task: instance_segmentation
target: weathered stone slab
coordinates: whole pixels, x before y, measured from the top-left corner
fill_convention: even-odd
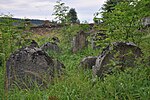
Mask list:
[[[107,47],[98,57],[96,60],[96,63],[94,67],[93,68],[93,74],[98,76],[101,77],[105,74],[107,73],[111,73],[114,67],[119,67],[119,69],[123,70],[127,67],[133,67],[135,66],[136,58],[140,57],[142,53],[140,48],[138,47],[133,43],[129,42],[130,43],[122,42],[114,42],[116,43],[112,43],[112,45]]]
[[[87,37],[87,33],[86,33],[82,31],[80,31],[73,39],[72,47],[73,45],[72,50],[73,54],[74,53],[84,48],[85,47],[89,46],[88,45]]]
[[[92,69],[92,68],[95,64],[97,57],[93,56],[90,56],[83,58],[81,62],[80,61],[80,66],[84,68],[85,69]]]
[[[41,49],[45,51],[50,50],[51,51],[60,52],[60,49],[56,43],[48,42],[46,43],[40,47]]]
[[[144,27],[149,27],[150,25],[150,16],[148,17],[146,17],[142,18],[142,23]]]
[[[12,54],[11,55],[7,61],[6,68],[6,77],[7,75],[6,84],[6,89],[10,90],[9,89],[14,87],[15,86],[19,87],[20,88],[31,88],[36,85],[35,84],[35,83],[40,87],[45,87],[51,82],[55,75],[56,74],[58,75],[56,76],[61,76],[63,72],[62,72],[64,65],[60,62],[57,60],[55,60],[47,55],[44,51],[39,48],[30,46],[26,47],[25,47],[18,50]]]

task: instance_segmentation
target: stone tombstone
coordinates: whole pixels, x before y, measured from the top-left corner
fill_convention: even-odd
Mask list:
[[[64,64],[59,61],[60,60],[54,59],[53,59],[55,70],[55,72],[58,74],[54,74],[58,77],[59,77],[64,74],[64,70],[63,69],[65,68]]]
[[[58,47],[57,43],[53,42],[55,43],[51,42],[46,42],[48,43],[43,44],[40,48],[45,51],[49,50],[57,52],[57,53],[60,52],[60,48]]]
[[[106,74],[112,73],[113,67],[114,69],[117,65],[120,70],[124,70],[127,67],[134,67],[135,65],[136,58],[139,58],[140,57],[142,53],[140,48],[135,45],[134,43],[128,42],[129,43],[125,42],[114,42],[116,43],[112,43],[112,45],[107,47],[98,57],[96,60],[95,66],[92,68],[93,72],[93,75],[96,76],[101,77],[105,74]],[[113,65],[114,63],[112,62],[115,62],[115,65]]]
[[[58,74],[59,77],[62,72],[63,64],[61,63],[57,60],[54,61],[53,58],[50,57],[42,50],[40,48],[28,46],[29,47],[25,47],[18,50],[12,54],[11,55],[7,61],[6,64],[6,85],[6,89],[9,90],[15,86],[22,89],[29,88],[33,88],[31,87],[35,86],[35,82],[38,86],[39,87],[47,87],[47,85],[51,82],[55,75],[56,74]]]
[[[60,41],[58,37],[54,36],[52,39],[54,43],[60,43]]]
[[[72,46],[73,46],[72,49],[73,54],[74,53],[82,49],[83,48],[88,46],[87,36],[88,34],[83,31],[78,32],[80,33],[76,33],[78,34],[74,37],[72,43],[73,41]]]
[[[150,27],[150,16],[148,17],[146,17],[142,18],[142,25],[145,27]]]
[[[32,48],[36,47],[39,48],[39,47],[38,43],[34,40],[31,40],[30,45],[29,47]],[[29,39],[29,41],[30,41],[30,40]]]
[[[93,56],[90,56],[83,58],[81,62],[80,61],[80,66],[84,68],[85,69],[92,69],[92,68],[95,64],[97,57]]]

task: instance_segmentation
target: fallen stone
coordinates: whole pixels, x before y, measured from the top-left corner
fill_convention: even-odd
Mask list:
[[[43,51],[49,51],[47,50],[58,52],[60,52],[60,49],[56,43],[48,42],[46,43],[40,47]]]
[[[95,64],[97,57],[93,56],[89,56],[84,58],[83,58],[81,62],[80,61],[80,66],[85,69],[92,69],[92,68]]]
[[[150,27],[150,16],[148,17],[146,17],[142,18],[142,25],[145,27]]]
[[[52,39],[54,43],[60,43],[60,41],[58,37],[54,36]]]
[[[135,65],[136,59],[140,57],[142,53],[140,48],[135,45],[134,43],[128,42],[129,43],[123,42],[114,42],[116,43],[112,43],[112,45],[107,47],[98,57],[96,60],[96,63],[94,67],[93,68],[93,72],[94,76],[96,76],[101,77],[105,75],[103,74],[108,74],[112,72],[113,69],[117,67],[121,70],[123,70],[127,67],[134,67]]]

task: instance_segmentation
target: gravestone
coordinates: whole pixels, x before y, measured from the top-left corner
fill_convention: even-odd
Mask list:
[[[145,27],[150,27],[150,16],[148,17],[146,17],[142,18],[142,25]]]
[[[45,51],[51,50],[50,51],[60,52],[60,49],[57,44],[58,43],[48,42],[44,44],[40,47],[40,48]]]
[[[52,39],[54,43],[60,43],[60,41],[58,37],[54,36]]]
[[[74,53],[82,49],[83,49],[83,48],[88,46],[87,35],[88,34],[82,31],[81,31],[78,33],[77,34],[73,39],[72,47],[73,45],[72,50],[73,54]]]
[[[45,87],[51,82],[55,75],[56,74],[58,75],[56,76],[61,76],[63,72],[62,73],[64,65],[60,62],[58,60],[54,60],[53,58],[48,56],[44,51],[39,48],[30,46],[27,47],[25,47],[18,50],[12,54],[11,55],[7,61],[6,68],[6,77],[7,75],[6,84],[6,89],[8,89],[8,90],[14,87],[15,86],[22,89],[27,88],[32,88],[36,83],[38,87]]]
[[[80,66],[85,69],[92,69],[92,68],[95,64],[97,57],[93,56],[89,56],[84,58],[83,58],[81,62],[80,61]]]
[[[121,70],[123,70],[127,67],[134,67],[135,65],[136,59],[140,57],[142,53],[140,48],[135,45],[134,43],[128,42],[129,43],[123,42],[114,42],[116,43],[112,43],[112,45],[107,47],[98,57],[96,60],[96,63],[94,67],[93,68],[93,72],[94,76],[102,77],[105,73],[106,74],[112,73],[112,70],[116,67],[117,67]]]

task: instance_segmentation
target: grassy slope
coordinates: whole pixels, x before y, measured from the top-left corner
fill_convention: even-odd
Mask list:
[[[92,78],[92,71],[90,70],[84,70],[80,68],[78,66],[81,59],[86,56],[96,55],[100,52],[98,51],[94,51],[89,48],[85,48],[85,49],[73,55],[70,51],[70,44],[68,43],[69,39],[67,38],[72,37],[72,35],[79,29],[76,26],[76,30],[72,30],[75,28],[69,29],[67,29],[65,33],[62,29],[63,35],[68,33],[67,37],[65,40],[59,33],[58,36],[60,37],[62,41],[60,46],[62,47],[63,51],[63,52],[59,54],[55,54],[49,53],[49,55],[53,56],[60,60],[62,62],[63,62],[66,68],[66,75],[62,76],[61,79],[55,79],[55,84],[53,85],[49,85],[49,88],[44,90],[38,90],[40,89],[36,88],[33,90],[19,90],[15,89],[14,91],[10,91],[7,98],[10,100],[48,100],[48,98],[58,98],[61,100],[138,100],[149,100],[150,98],[150,76],[149,71],[150,73],[150,67],[146,64],[137,64],[139,65],[135,67],[137,68],[129,69],[131,68],[128,69],[124,72],[118,72],[116,71],[113,75],[109,75],[103,80],[95,79],[94,81]],[[4,95],[4,72],[2,67],[0,70],[0,99],[2,98],[6,98]],[[40,36],[38,41],[39,41],[41,45]]]

